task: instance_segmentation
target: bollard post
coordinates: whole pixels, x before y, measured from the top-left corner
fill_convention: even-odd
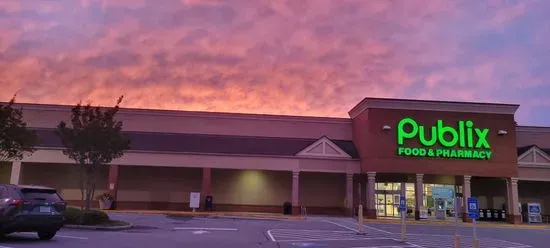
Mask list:
[[[402,242],[406,242],[407,241],[406,230],[406,211],[401,211],[402,222],[401,229],[401,238]]]
[[[364,234],[364,224],[363,213],[363,207],[360,203],[358,211],[358,226],[359,224],[358,230],[358,234]]]
[[[455,197],[454,206],[455,215],[454,213],[455,227],[454,244],[454,248],[460,248],[460,237],[458,229],[458,220],[459,206],[460,202],[458,197]]]
[[[479,239],[477,238],[476,225],[476,220],[475,217],[472,221],[473,227],[473,248],[479,248]]]
[[[455,234],[454,237],[454,248],[460,248],[460,236],[457,234]]]

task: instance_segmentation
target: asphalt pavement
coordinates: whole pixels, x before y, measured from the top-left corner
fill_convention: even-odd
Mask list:
[[[350,218],[334,218],[312,217],[305,220],[262,220],[238,218],[212,217],[204,218],[180,217],[160,215],[132,214],[111,214],[111,218],[128,221],[134,224],[134,229],[115,231],[105,231],[62,229],[52,241],[39,241],[35,233],[15,234],[9,235],[0,241],[0,248],[47,247],[66,248],[77,247],[81,248],[114,247],[143,248],[148,247],[169,248],[173,247],[200,248],[256,248],[270,247],[291,248],[297,247],[350,248],[369,248],[386,247],[403,248],[414,247],[435,248],[452,247],[455,230],[461,235],[461,248],[472,247],[472,228],[466,227],[455,228],[451,225],[407,225],[407,240],[402,242],[400,232],[402,227],[398,224],[367,223],[364,227],[364,233],[358,233],[359,229],[356,221]],[[550,229],[523,229],[498,227],[477,227],[477,235],[480,241],[480,247],[509,248],[547,247],[550,240]]]

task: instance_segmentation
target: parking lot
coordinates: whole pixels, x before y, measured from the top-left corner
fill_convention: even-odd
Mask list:
[[[134,248],[145,247],[198,247],[202,248],[215,247],[233,247],[237,248],[258,247],[322,247],[363,248],[392,247],[396,248],[417,247],[452,247],[455,227],[442,225],[407,225],[407,242],[400,242],[400,224],[382,224],[368,223],[365,227],[365,234],[357,235],[357,223],[351,218],[334,218],[312,217],[305,221],[295,220],[261,220],[230,218],[203,218],[175,217],[160,215],[126,214],[112,214],[112,218],[129,221],[136,225],[133,229],[118,231],[103,231],[62,229],[52,241],[39,241],[34,233],[9,235],[1,241],[0,248],[45,247],[130,247]],[[519,229],[490,227],[478,227],[479,247],[509,248],[546,247],[550,236],[550,229]],[[461,247],[471,247],[472,228],[460,227]]]

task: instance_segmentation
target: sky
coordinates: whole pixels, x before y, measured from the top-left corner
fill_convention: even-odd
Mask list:
[[[7,101],[16,93],[18,102],[61,104],[91,103],[95,105],[114,105],[120,94],[125,96],[124,107],[294,115],[348,117],[348,111],[364,97],[377,97],[507,103],[522,104],[516,116],[520,125],[550,126],[550,14],[550,0],[425,0],[419,1],[397,0],[90,0],[1,0],[0,5],[0,101]]]

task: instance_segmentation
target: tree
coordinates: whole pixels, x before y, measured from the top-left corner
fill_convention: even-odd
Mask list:
[[[32,153],[36,150],[34,147],[38,140],[38,137],[35,131],[28,129],[25,121],[23,121],[23,114],[22,109],[16,109],[14,106],[15,100],[15,96],[6,104],[0,104],[0,161],[20,160],[24,157],[25,153]]]
[[[123,156],[125,150],[129,149],[130,141],[122,132],[123,122],[115,119],[116,114],[119,110],[119,106],[124,96],[121,96],[114,107],[110,108],[93,107],[89,104],[83,107],[80,103],[71,109],[70,127],[63,120],[58,124],[56,132],[65,148],[62,152],[71,159],[76,161],[78,167],[82,200],[82,208],[89,210],[91,206],[91,202],[95,194],[96,180],[101,167],[107,165],[115,159]]]

